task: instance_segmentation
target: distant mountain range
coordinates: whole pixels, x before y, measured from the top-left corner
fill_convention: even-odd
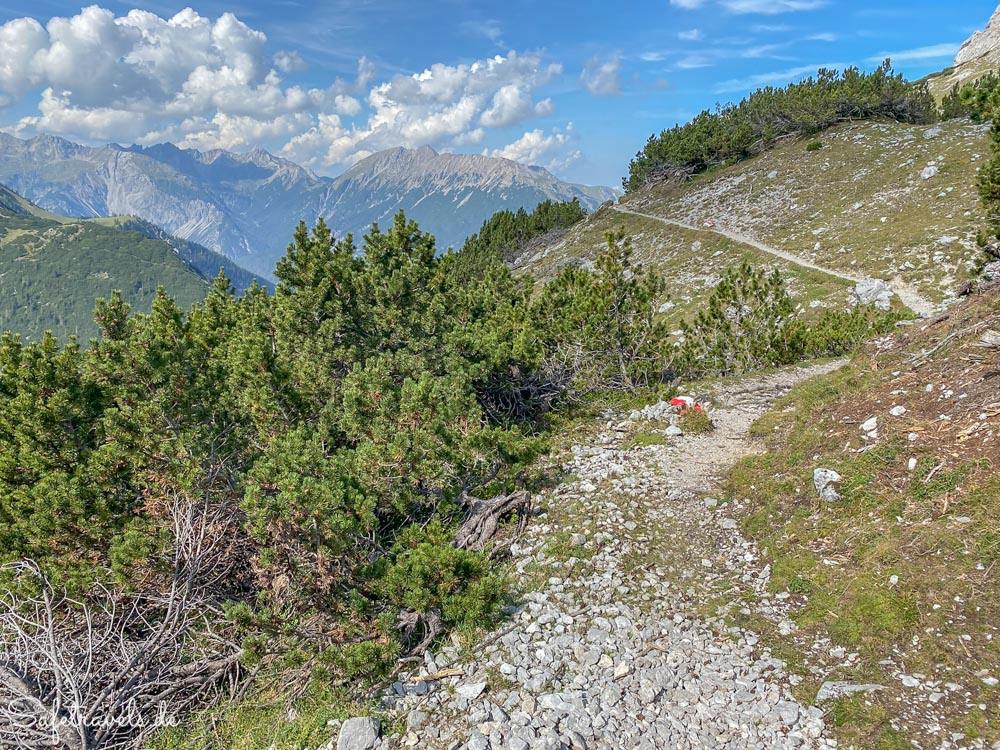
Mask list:
[[[437,238],[439,247],[458,246],[497,210],[531,208],[544,200],[579,200],[589,211],[617,194],[611,188],[583,186],[560,181],[545,169],[504,159],[473,155],[439,154],[429,147],[413,150],[398,148],[372,154],[337,179],[321,178],[309,170],[259,149],[242,155],[222,150],[202,152],[165,144],[149,147],[85,147],[57,137],[41,136],[26,140],[0,133],[0,180],[44,209],[72,217],[137,216],[173,234],[223,254],[256,273],[270,275],[288,245],[299,219],[311,224],[321,215],[336,233],[365,233],[373,222],[387,223],[400,208]]]
[[[69,218],[39,208],[8,188],[0,186],[0,331],[11,331],[36,341],[49,329],[62,340],[73,334],[85,340],[98,333],[92,317],[97,297],[107,297],[117,289],[136,312],[149,312],[158,287],[163,287],[184,310],[205,297],[212,280],[222,267],[239,292],[260,279],[224,257],[194,243],[168,236],[163,230],[133,216],[82,220]]]

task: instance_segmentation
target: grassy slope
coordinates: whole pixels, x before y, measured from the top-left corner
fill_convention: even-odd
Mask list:
[[[746,500],[742,529],[766,551],[772,565],[772,590],[793,599],[799,649],[788,649],[787,638],[774,637],[775,645],[803,677],[799,698],[811,702],[822,680],[841,679],[884,684],[888,689],[868,696],[840,700],[829,713],[845,745],[886,748],[938,746],[952,731],[993,743],[1000,739],[1000,690],[990,678],[1000,678],[1000,483],[994,469],[1000,460],[999,350],[977,346],[983,331],[1000,328],[1000,289],[996,289],[957,305],[942,319],[912,326],[876,343],[841,371],[801,385],[753,428],[765,443],[766,453],[743,461],[731,473],[728,490],[733,498]],[[811,482],[816,467],[835,468],[844,478],[841,503],[820,503]],[[928,715],[944,715],[937,737],[924,738],[913,726]],[[879,417],[879,440],[864,441],[858,425],[873,415]],[[916,676],[919,687],[904,687],[901,675]],[[903,405],[907,413],[893,418],[889,409]]]
[[[201,245],[169,235],[166,231],[155,225],[136,216],[117,216],[113,217],[84,219],[84,222],[124,231],[137,233],[151,240],[160,240],[169,244],[183,261],[190,265],[197,273],[208,278],[216,278],[221,268],[239,294],[256,283],[273,291],[274,284],[240,266],[230,259]]]
[[[926,126],[870,122],[841,126],[821,135],[822,149],[806,152],[804,140],[793,140],[750,161],[697,178],[686,185],[660,186],[631,197],[630,203],[648,212],[695,223],[707,218],[830,268],[857,275],[868,275],[912,284],[931,300],[940,301],[952,295],[979,256],[974,237],[983,220],[974,183],[975,170],[988,152],[986,128],[961,119],[937,125],[938,135]],[[926,180],[919,177],[922,170],[933,163],[939,174]]]
[[[0,184],[0,209],[11,214],[30,216],[58,223],[68,223],[72,220],[47,211],[37,206],[10,189]]]
[[[516,266],[542,280],[553,276],[568,262],[591,262],[606,245],[605,233],[623,226],[632,237],[636,261],[653,265],[664,273],[669,301],[675,306],[668,311],[668,319],[679,321],[696,309],[708,291],[715,286],[726,269],[747,257],[757,266],[780,269],[788,280],[791,293],[810,311],[809,303],[815,301],[816,309],[829,306],[842,307],[847,301],[850,283],[823,273],[799,267],[753,248],[739,244],[711,232],[692,231],[668,226],[647,218],[604,209],[592,215],[572,228],[554,244],[533,250],[518,260]]]
[[[975,169],[987,152],[986,130],[967,121],[942,122],[939,136],[924,137],[929,127],[867,122],[841,126],[822,134],[823,149],[807,152],[803,140],[793,140],[752,160],[699,176],[685,184],[657,185],[626,197],[623,202],[636,210],[697,225],[711,217],[717,224],[849,275],[877,277],[911,285],[935,303],[950,298],[980,258],[974,237],[983,220],[974,185]],[[843,306],[850,284],[822,274],[804,272],[758,252],[734,246],[713,234],[674,229],[618,213],[598,212],[550,247],[535,250],[518,263],[540,277],[551,276],[561,265],[576,259],[593,259],[602,243],[604,231],[623,224],[633,235],[637,256],[670,271],[673,298],[680,302],[717,278],[723,269],[745,252],[788,271],[794,290],[803,303]],[[932,161],[940,170],[934,178],[922,180],[919,172]],[[698,239],[703,244],[696,250],[691,246]]]

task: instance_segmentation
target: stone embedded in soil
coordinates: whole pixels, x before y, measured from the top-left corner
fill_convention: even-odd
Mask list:
[[[859,693],[876,691],[884,689],[884,686],[875,684],[860,684],[843,681],[827,681],[822,684],[815,699],[816,704],[823,703],[854,694]]]
[[[834,470],[825,468],[815,468],[813,475],[814,486],[820,498],[827,502],[835,502],[840,500],[841,498],[834,485],[841,482],[842,478],[840,474]]]

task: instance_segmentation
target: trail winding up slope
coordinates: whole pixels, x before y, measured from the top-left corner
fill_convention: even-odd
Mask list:
[[[709,227],[696,225],[652,214],[642,212],[616,204],[611,208],[621,213],[630,214],[693,231],[711,232],[720,235],[738,243],[750,246],[761,251],[782,259],[801,267],[810,269],[857,284],[865,279],[820,266],[802,257],[770,246],[746,236],[718,226]],[[894,281],[893,289],[907,307],[919,314],[929,314],[936,308],[931,302],[920,295],[912,286],[903,284],[898,281]]]

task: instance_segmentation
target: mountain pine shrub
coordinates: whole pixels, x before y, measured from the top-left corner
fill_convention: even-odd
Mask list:
[[[606,234],[607,244],[591,270],[578,266],[569,266],[543,289],[532,313],[544,347],[545,366],[549,371],[563,374],[574,393],[578,395],[606,390],[634,390],[654,382],[663,370],[667,345],[667,332],[658,310],[664,299],[664,279],[647,268],[634,264],[631,240],[623,228]]]
[[[755,268],[746,260],[725,273],[694,320],[682,324],[683,340],[677,352],[675,369],[689,379],[693,377],[738,374],[797,361],[804,354],[804,340],[801,323],[794,317],[794,305],[777,270],[770,274]]]
[[[909,83],[892,69],[887,60],[872,72],[864,73],[854,66],[843,71],[820,69],[815,77],[780,88],[768,87],[757,90],[737,104],[718,105],[715,111],[705,110],[688,123],[652,135],[630,163],[628,176],[622,180],[626,192],[634,192],[648,182],[678,174],[687,175],[703,171],[714,166],[741,161],[772,147],[782,138],[814,134],[842,122],[882,118],[906,122],[925,123],[937,119],[937,105],[924,83]]]
[[[882,313],[869,306],[856,306],[849,311],[828,310],[816,321],[808,325],[798,317],[784,281],[777,269],[769,274],[745,261],[726,272],[694,320],[682,323],[683,340],[677,348],[672,367],[684,379],[742,374],[766,368],[790,364],[804,359],[848,354],[873,335],[888,332],[904,315],[899,312]]]

